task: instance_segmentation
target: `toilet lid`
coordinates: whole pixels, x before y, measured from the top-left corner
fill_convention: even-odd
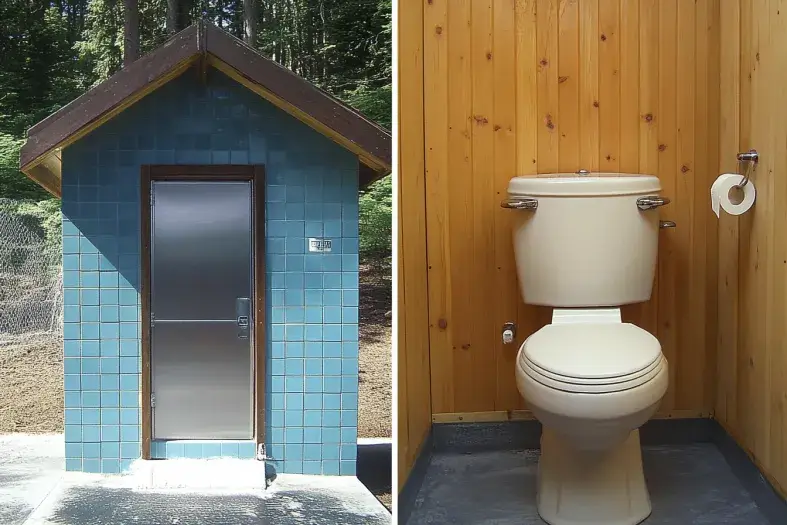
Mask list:
[[[530,368],[554,380],[580,384],[607,384],[625,382],[650,373],[660,362],[662,357],[661,346],[657,339],[647,331],[629,323],[579,323],[575,324],[552,324],[544,327],[529,337],[523,345],[522,358]]]

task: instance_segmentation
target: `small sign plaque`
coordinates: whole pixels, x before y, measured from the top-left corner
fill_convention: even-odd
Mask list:
[[[326,253],[332,251],[332,242],[330,239],[318,238],[308,238],[308,252],[315,252]]]

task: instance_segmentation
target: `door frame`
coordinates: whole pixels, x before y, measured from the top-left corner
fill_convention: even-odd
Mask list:
[[[150,322],[151,300],[151,182],[158,181],[251,181],[253,243],[252,258],[254,277],[254,335],[253,362],[254,369],[253,392],[253,435],[257,445],[264,443],[265,433],[265,286],[265,179],[264,164],[249,165],[142,165],[140,196],[141,240],[140,253],[141,275],[140,297],[141,305],[141,459],[151,459],[152,425],[151,386],[151,337]]]

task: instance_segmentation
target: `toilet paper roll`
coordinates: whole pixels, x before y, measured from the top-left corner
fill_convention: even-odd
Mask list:
[[[743,180],[743,176],[735,173],[721,174],[714,182],[711,187],[711,203],[713,212],[719,217],[720,215],[720,208],[731,215],[740,215],[746,212],[753,206],[756,196],[756,190],[753,182],[751,178],[741,191],[732,189]],[[731,197],[739,196],[742,190],[742,199],[739,203],[737,197],[734,202]]]

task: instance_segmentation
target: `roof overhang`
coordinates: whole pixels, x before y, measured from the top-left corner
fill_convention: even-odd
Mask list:
[[[208,23],[200,22],[179,32],[161,46],[123,69],[29,129],[27,140],[20,152],[20,170],[53,195],[60,197],[61,166],[60,159],[62,149],[77,141],[141,99],[195,65],[203,69],[212,66],[358,156],[361,165],[360,184],[363,188],[391,172],[391,134],[342,102],[247,45],[227,32]]]

